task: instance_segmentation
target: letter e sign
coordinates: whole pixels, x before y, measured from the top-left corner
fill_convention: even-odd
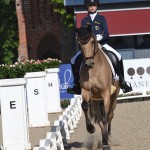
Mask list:
[[[16,109],[16,102],[14,101],[10,101],[10,109]]]

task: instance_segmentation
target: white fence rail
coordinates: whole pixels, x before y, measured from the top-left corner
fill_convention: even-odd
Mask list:
[[[71,98],[71,103],[68,107],[63,113],[63,115],[60,115],[58,120],[55,120],[54,122],[54,126],[51,126],[51,131],[46,133],[46,138],[39,141],[39,145],[38,147],[34,147],[33,150],[64,150],[64,147],[68,145],[67,142],[68,139],[70,139],[70,134],[74,133],[74,129],[77,128],[77,124],[80,119],[81,115],[82,117],[81,108],[81,104],[82,100],[80,96],[77,97],[72,99]],[[74,113],[71,113],[72,112]]]

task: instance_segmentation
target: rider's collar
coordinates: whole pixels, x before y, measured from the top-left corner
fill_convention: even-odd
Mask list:
[[[96,12],[92,14],[89,14],[90,17],[92,21],[93,21],[95,17],[97,14],[97,12]]]

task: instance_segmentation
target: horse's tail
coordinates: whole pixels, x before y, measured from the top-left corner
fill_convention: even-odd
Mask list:
[[[94,120],[94,122],[99,124],[102,120],[103,116],[102,118],[104,110],[103,105],[103,101],[93,100],[91,100],[90,111],[90,116],[91,120]]]

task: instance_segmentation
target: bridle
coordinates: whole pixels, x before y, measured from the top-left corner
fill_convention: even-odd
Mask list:
[[[82,56],[84,57],[83,60],[85,61],[89,59],[94,59],[95,56],[98,51],[98,48],[96,48],[96,39],[93,33],[91,33],[85,36],[79,37],[77,39],[81,45],[84,45],[88,43],[93,36],[94,40],[94,48],[93,55],[89,57],[86,57]]]

